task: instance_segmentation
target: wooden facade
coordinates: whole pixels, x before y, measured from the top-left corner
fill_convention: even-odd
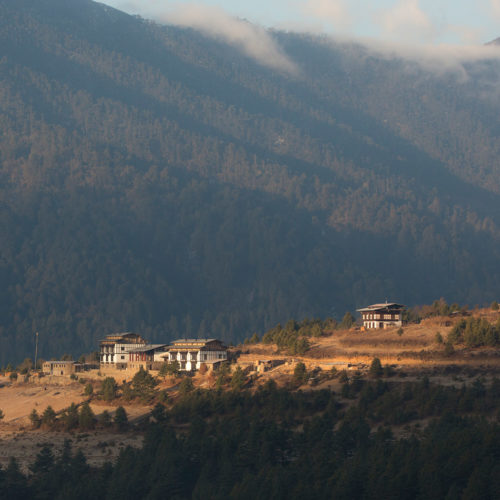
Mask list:
[[[402,314],[405,306],[397,303],[389,303],[374,304],[357,310],[362,316],[364,329],[376,329],[394,327],[401,327],[403,323],[402,318]]]
[[[128,369],[137,370],[141,367],[148,370],[157,369],[158,364],[165,362],[162,357],[166,352],[168,348],[168,344],[149,344],[144,346],[131,349],[129,352]]]
[[[167,362],[171,362],[178,361],[181,371],[189,371],[198,370],[202,364],[209,365],[227,360],[227,347],[220,341],[216,339],[181,339],[173,342],[168,348],[168,353],[162,356]]]
[[[108,335],[105,339],[100,341],[100,362],[102,367],[111,366],[117,368],[126,368],[129,360],[129,351],[135,348],[145,346],[147,343],[140,335],[128,332],[124,333]]]

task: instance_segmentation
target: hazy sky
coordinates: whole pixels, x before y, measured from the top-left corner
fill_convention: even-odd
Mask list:
[[[192,12],[199,8],[201,13],[209,13],[212,7],[217,11],[223,10],[230,15],[243,18],[266,27],[361,37],[374,37],[378,39],[408,43],[441,44],[459,44],[464,45],[481,44],[496,38],[500,37],[500,0],[245,0],[201,0],[194,2],[174,0],[104,0],[105,3],[130,13],[137,13],[144,17],[166,22],[176,18],[177,13],[186,9]]]

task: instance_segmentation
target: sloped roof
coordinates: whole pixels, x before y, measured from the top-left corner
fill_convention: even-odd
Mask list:
[[[200,338],[198,339],[178,339],[172,342],[172,344],[184,343],[191,344],[206,343],[216,341],[218,340],[214,338]]]
[[[364,308],[357,309],[358,312],[368,312],[386,309],[395,309],[399,310],[404,308],[405,306],[401,304],[395,303],[378,303],[366,307]]]
[[[133,340],[135,341],[129,343],[146,343],[146,340],[140,335],[135,333],[129,332],[125,332],[121,333],[118,333],[107,335],[105,339],[100,340],[100,342],[113,342],[118,343],[121,341],[128,341]],[[128,342],[124,342],[122,343],[126,343]]]
[[[131,353],[140,353],[153,351],[162,347],[164,347],[168,345],[169,344],[149,344],[144,346],[131,349],[126,352]]]

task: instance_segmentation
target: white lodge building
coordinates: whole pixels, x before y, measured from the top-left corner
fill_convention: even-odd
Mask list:
[[[202,364],[213,365],[221,362],[227,360],[227,348],[221,341],[214,339],[181,339],[173,342],[168,348],[167,354],[163,355],[164,360],[170,363],[176,361],[179,363],[180,369],[184,371],[199,370]]]
[[[147,343],[140,335],[128,332],[126,333],[122,333],[109,335],[103,340],[99,341],[100,353],[100,360],[101,366],[105,367],[108,366],[116,368],[126,368],[129,360],[129,351],[136,348],[145,346]]]
[[[402,327],[402,314],[405,306],[395,303],[386,303],[375,304],[356,310],[361,313],[363,321],[363,325],[366,329],[370,329],[394,327]]]

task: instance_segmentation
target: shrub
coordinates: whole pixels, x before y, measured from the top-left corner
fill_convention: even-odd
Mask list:
[[[308,376],[307,370],[305,364],[301,362],[298,362],[294,369],[294,376],[293,374],[294,381],[300,384],[305,384],[303,383],[307,382]]]
[[[306,338],[302,337],[293,342],[290,348],[291,355],[292,354],[297,354],[301,355],[308,351],[310,349],[310,345],[309,342]]]
[[[180,383],[179,386],[179,390],[180,394],[185,395],[193,391],[194,387],[193,383],[190,377],[184,377]]]
[[[146,401],[151,399],[154,397],[155,387],[157,383],[154,377],[150,374],[141,366],[138,372],[134,376],[132,380],[132,388],[135,396],[139,396],[142,400]]]
[[[91,396],[93,393],[93,386],[91,383],[87,383],[85,386],[84,391],[84,395],[87,396]]]
[[[176,361],[170,362],[172,363],[164,362],[161,367],[160,366],[159,375],[163,377],[170,375],[171,376],[177,376],[179,373],[180,367],[179,362],[175,360]]]
[[[402,336],[404,332],[403,328],[401,327],[399,327],[397,331],[398,336]]]
[[[161,391],[160,391],[158,395],[158,401],[163,404],[165,404],[168,402],[169,398],[168,392],[165,390]]]
[[[41,420],[36,409],[33,409],[29,416],[30,421],[34,429],[38,429],[39,428],[41,424]]]
[[[260,342],[260,339],[258,334],[256,333],[255,332],[249,340],[249,343],[252,344],[256,344]]]
[[[347,311],[338,327],[340,329],[349,329],[353,326],[355,322],[355,318],[353,316],[349,311]]]
[[[229,379],[230,368],[228,362],[223,362],[217,372],[218,374],[216,383],[216,387],[219,388],[223,385],[227,383]]]
[[[280,324],[266,332],[262,338],[262,342],[265,344],[275,343],[278,347],[279,350],[284,349],[288,350],[290,354],[304,354],[310,347],[308,340],[304,336],[311,336],[312,332],[309,321],[305,320],[300,328],[296,321],[292,320],[287,322],[285,329],[282,328]]]
[[[117,387],[117,383],[113,377],[106,377],[103,381],[101,387],[102,396],[105,401],[111,401],[116,398]]]
[[[232,376],[230,384],[231,384],[231,388],[234,390],[241,390],[244,384],[246,379],[244,374],[243,371],[239,365],[234,372]]]
[[[104,410],[99,417],[99,423],[104,427],[109,427],[111,424],[111,416],[108,410]]]
[[[344,384],[349,382],[349,378],[346,370],[342,370],[340,373],[339,380],[340,383]]]
[[[473,317],[466,320],[462,320],[452,329],[447,338],[448,342],[454,344],[463,342],[469,347],[475,347],[487,345],[492,346],[498,345],[500,342],[500,333],[498,327],[492,325],[485,318],[473,318]]]
[[[52,407],[49,404],[45,410],[42,415],[41,420],[41,424],[50,428],[51,428],[55,425],[56,421],[56,414]]]
[[[77,406],[73,402],[68,409],[63,413],[62,419],[64,423],[64,427],[67,431],[71,430],[75,428],[79,425],[79,418]]]
[[[498,311],[499,309],[499,305],[497,301],[493,301],[490,307],[493,311]]]
[[[376,357],[372,360],[369,371],[370,376],[374,378],[378,378],[382,376],[383,374],[383,370],[380,359]]]
[[[0,420],[4,419],[5,416],[1,408],[0,410]]]
[[[444,340],[440,332],[437,332],[435,338],[436,343],[441,344],[443,344]]]
[[[118,430],[122,432],[127,429],[129,423],[127,414],[125,410],[122,406],[119,406],[116,410],[115,415],[113,421],[116,426]]]
[[[93,412],[88,402],[84,402],[81,407],[78,417],[78,423],[80,430],[90,430],[94,428],[95,424],[95,417]]]

